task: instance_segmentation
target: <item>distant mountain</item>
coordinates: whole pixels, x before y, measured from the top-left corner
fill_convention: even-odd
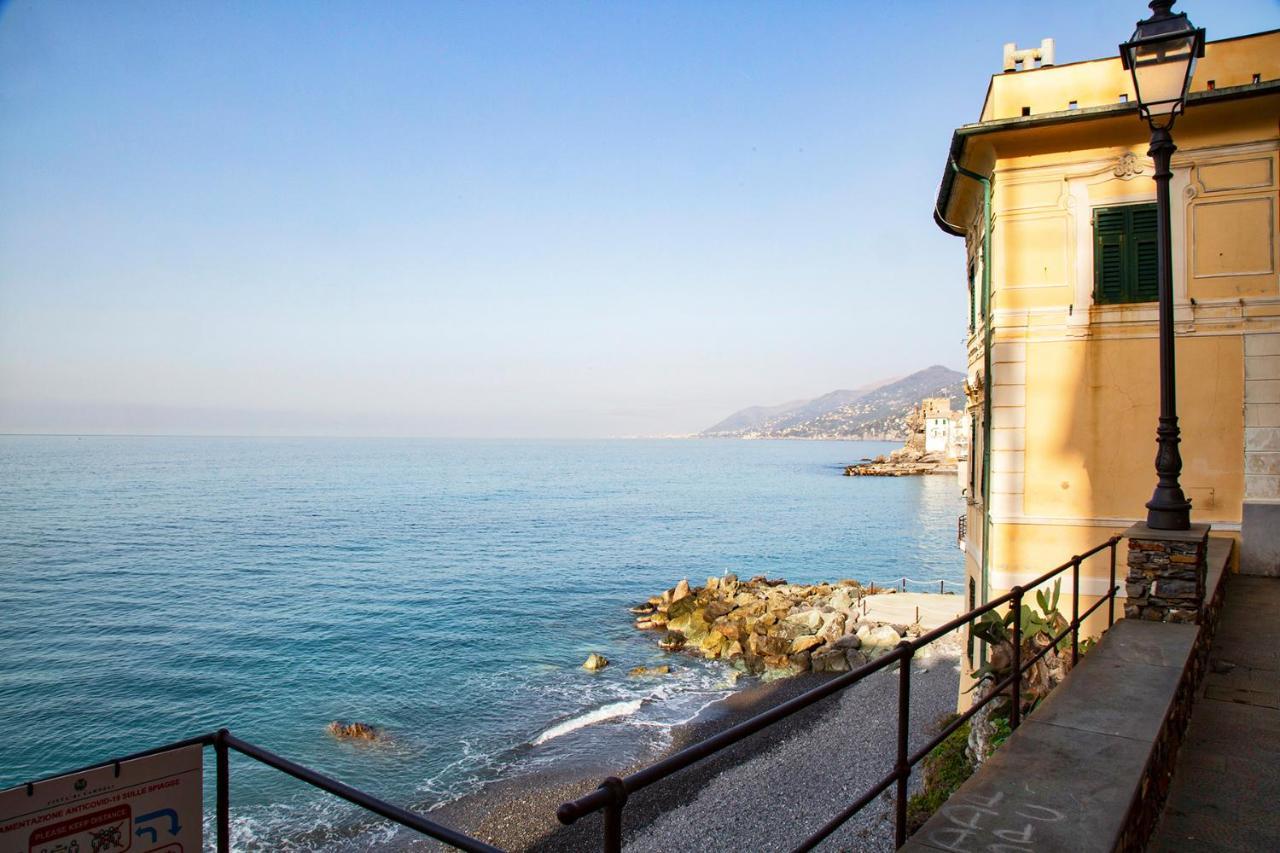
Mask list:
[[[954,410],[962,409],[964,374],[936,365],[898,380],[854,390],[837,390],[812,400],[796,401],[776,406],[756,406],[737,412],[701,433],[703,437],[768,438],[842,438],[900,440],[906,437],[905,419],[911,408],[927,397],[948,397]]]

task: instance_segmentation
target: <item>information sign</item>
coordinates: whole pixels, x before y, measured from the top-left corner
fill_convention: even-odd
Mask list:
[[[193,745],[0,792],[0,853],[199,853],[202,849],[202,747]]]

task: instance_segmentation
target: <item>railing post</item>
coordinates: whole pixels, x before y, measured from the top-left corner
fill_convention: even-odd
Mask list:
[[[1078,649],[1079,631],[1079,597],[1081,557],[1077,555],[1072,557],[1073,570],[1072,615],[1072,662],[1073,668],[1078,661],[1079,653]]]
[[[940,580],[940,585],[939,594],[944,594],[945,592],[944,585],[945,587],[945,580]]]
[[[606,789],[609,793],[609,800],[604,810],[603,820],[604,828],[604,840],[603,847],[604,853],[622,853],[622,811],[627,798],[627,794],[624,782],[619,777],[609,777],[601,783],[600,787]]]
[[[224,728],[219,730],[216,734],[214,742],[216,773],[216,845],[217,853],[229,853],[230,849],[229,781],[229,759],[226,738],[228,730]]]
[[[1114,623],[1114,612],[1117,589],[1115,576],[1116,572],[1116,556],[1117,540],[1114,536],[1109,545],[1110,559],[1109,583],[1108,622],[1108,628],[1112,627]]]
[[[914,648],[909,641],[904,640],[899,645],[898,731],[897,736],[897,757],[896,761],[897,787],[895,822],[895,847],[900,849],[906,842],[908,783],[911,770],[908,760],[909,744],[910,681]]]
[[[1013,595],[1011,606],[1013,615],[1012,630],[1012,656],[1010,726],[1011,730],[1016,730],[1020,724],[1021,711],[1020,706],[1020,686],[1022,670],[1021,661],[1021,644],[1022,640],[1021,621],[1021,611],[1023,590],[1021,586],[1014,586],[1011,591]]]

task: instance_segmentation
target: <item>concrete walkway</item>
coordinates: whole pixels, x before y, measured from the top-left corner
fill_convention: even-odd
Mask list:
[[[894,624],[910,625],[918,621],[926,631],[950,621],[966,610],[964,598],[954,594],[920,593],[906,593],[878,594],[865,596],[862,601],[866,607],[866,619]]]
[[[1210,668],[1193,708],[1188,732],[1178,756],[1168,801],[1147,849],[1151,851],[1280,851],[1280,775],[1275,768],[1280,767],[1280,579],[1234,575],[1228,577],[1224,604],[1210,656]]]

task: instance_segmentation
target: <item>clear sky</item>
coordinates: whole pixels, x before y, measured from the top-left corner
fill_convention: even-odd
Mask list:
[[[930,215],[952,128],[975,119],[1006,40],[1029,46],[1054,36],[1060,63],[1112,54],[1146,10],[1144,2],[711,2],[84,2],[8,2],[0,12],[0,431],[526,436],[657,435],[695,431],[746,405],[775,403],[912,372],[936,362],[962,368],[965,318],[962,241],[935,228]],[[1280,26],[1277,0],[1179,3],[1215,39]]]

